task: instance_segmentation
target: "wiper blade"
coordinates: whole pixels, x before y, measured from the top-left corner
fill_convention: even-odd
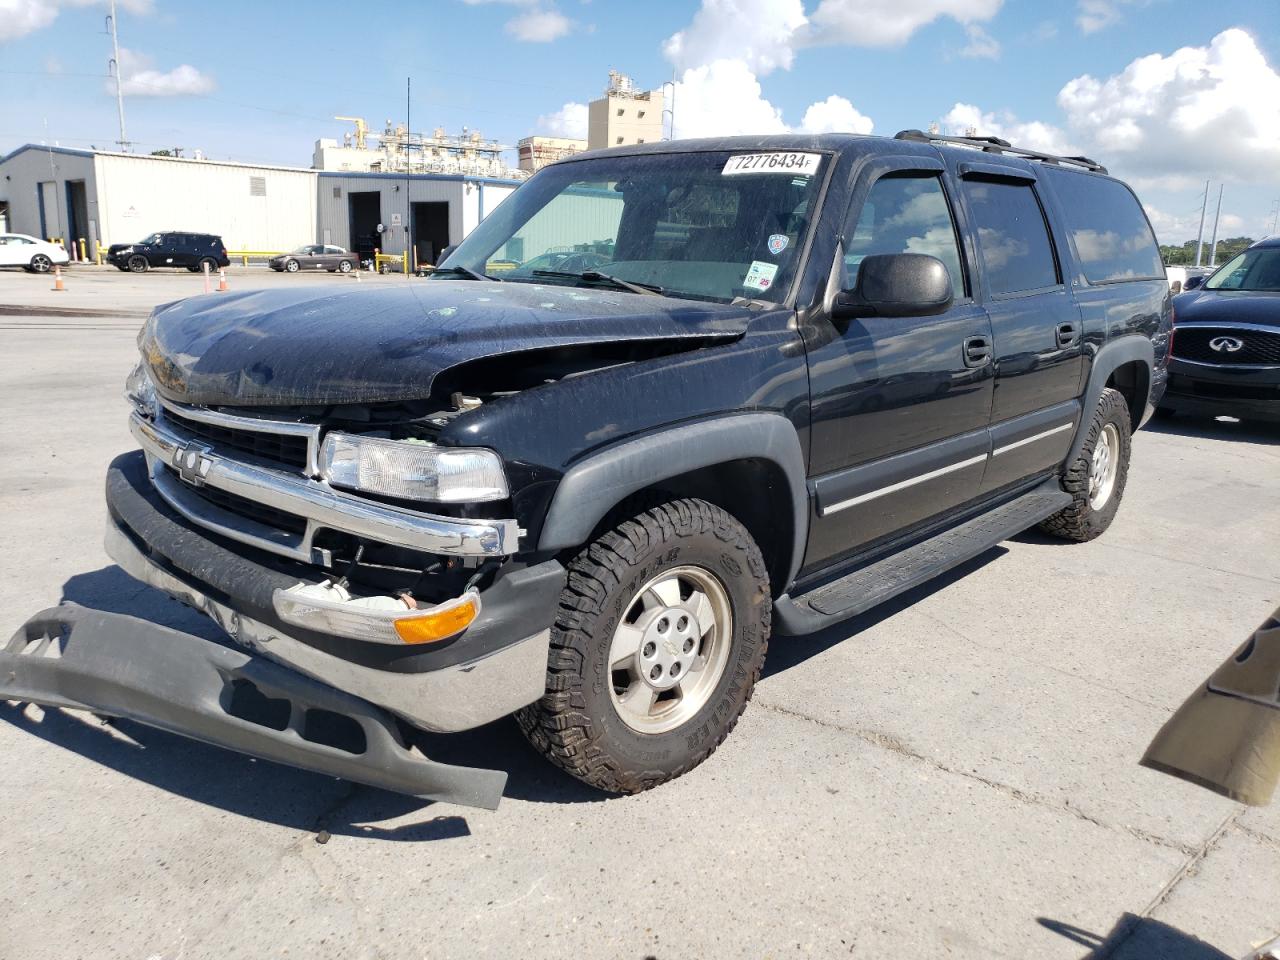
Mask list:
[[[501,282],[501,278],[496,277],[476,271],[469,267],[458,265],[437,268],[431,272],[433,276],[441,274],[451,274],[465,277],[474,280],[488,280],[497,282]]]
[[[664,288],[658,285],[628,281],[596,271],[590,270],[579,273],[551,270],[535,270],[530,273],[536,277],[552,277],[583,280],[590,282],[602,282],[611,284],[620,289],[643,295],[664,295]]]

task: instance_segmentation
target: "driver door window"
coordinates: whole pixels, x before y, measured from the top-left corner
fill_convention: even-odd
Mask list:
[[[966,286],[956,231],[945,192],[938,176],[886,176],[874,184],[846,244],[844,262],[845,277],[840,288],[849,290],[856,285],[858,268],[863,258],[873,255],[908,253],[928,254],[942,261],[951,276],[954,299],[959,300],[966,296]]]

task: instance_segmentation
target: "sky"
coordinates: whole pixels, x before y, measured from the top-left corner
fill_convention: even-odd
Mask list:
[[[1055,0],[646,0],[383,0],[379,3],[116,0],[127,131],[139,152],[180,146],[224,159],[308,167],[314,142],[352,129],[334,115],[364,116],[373,130],[405,118],[405,78],[412,78],[413,129],[471,129],[510,144],[531,133],[585,136],[586,103],[602,93],[610,68],[629,74],[644,89],[675,82],[675,136],[834,130],[887,135],[937,122],[945,132],[1004,136],[1019,146],[1092,156],[1136,188],[1163,243],[1195,239],[1206,179],[1211,179],[1209,221],[1223,184],[1221,236],[1270,234],[1280,208],[1280,0]],[[28,142],[111,149],[119,138],[104,0],[0,0],[0,155]]]

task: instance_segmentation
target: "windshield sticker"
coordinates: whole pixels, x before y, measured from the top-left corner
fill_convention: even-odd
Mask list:
[[[822,155],[814,153],[784,152],[730,156],[722,170],[722,175],[773,173],[792,175],[811,176],[817,173]]]
[[[777,256],[783,252],[787,247],[789,243],[789,239],[787,235],[783,234],[774,234],[769,237],[767,243],[767,247],[770,254]]]
[[[778,265],[759,261],[753,261],[743,281],[743,286],[748,289],[762,291],[769,289],[778,270]]]

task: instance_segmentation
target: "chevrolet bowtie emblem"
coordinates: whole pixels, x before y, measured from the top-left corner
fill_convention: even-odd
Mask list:
[[[182,481],[197,487],[203,486],[206,478],[214,462],[208,455],[212,448],[196,441],[191,441],[174,452],[173,465]]]

